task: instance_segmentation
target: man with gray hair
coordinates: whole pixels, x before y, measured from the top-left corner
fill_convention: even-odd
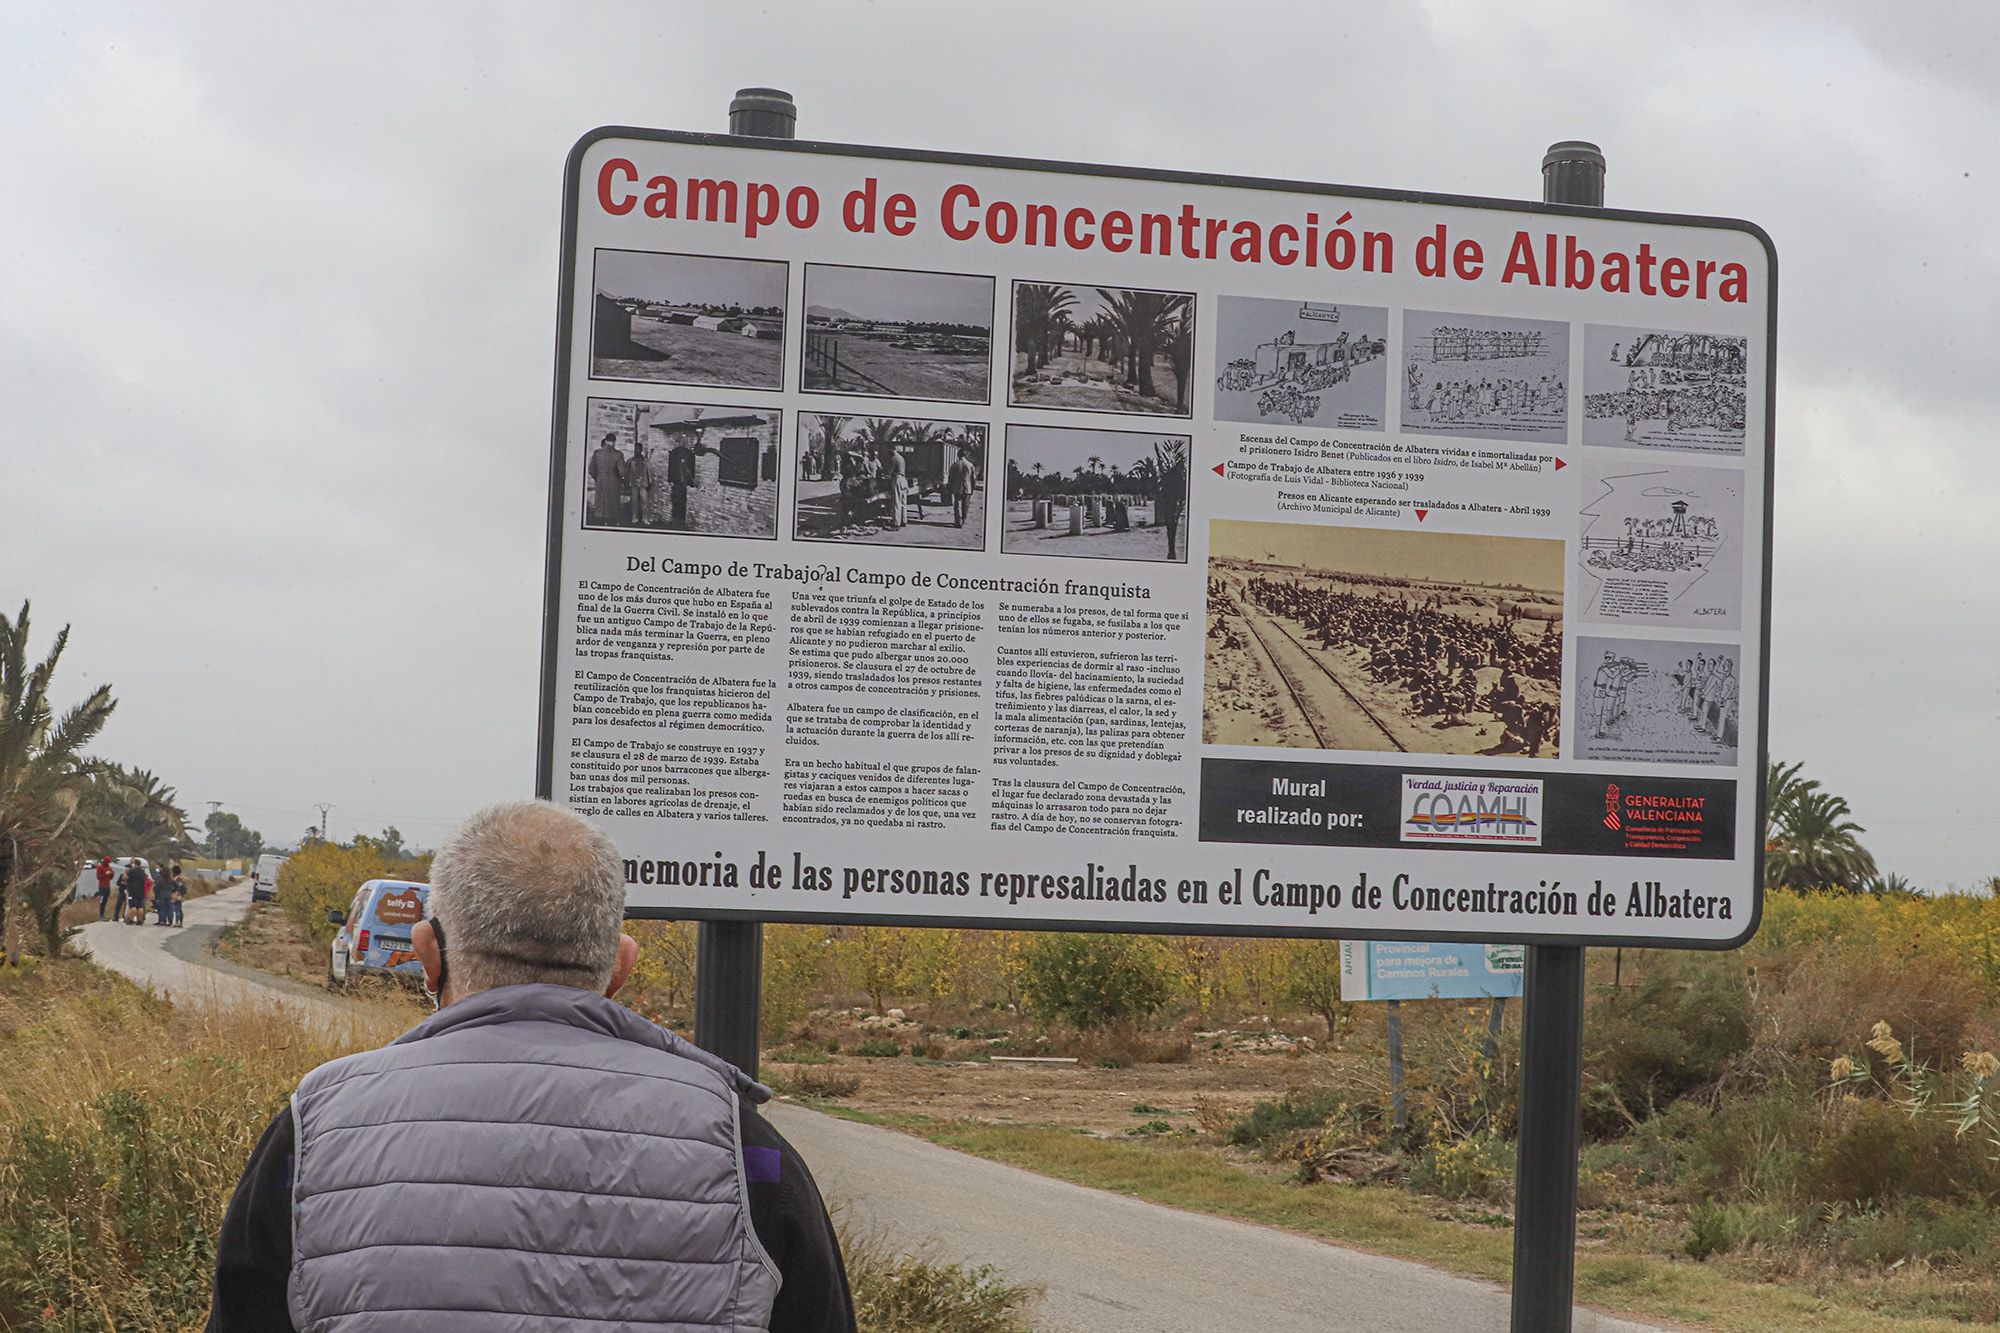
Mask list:
[[[638,944],[623,933],[624,871],[615,845],[580,817],[543,802],[513,802],[478,812],[454,833],[434,858],[427,917],[411,933],[437,1012],[387,1047],[337,1059],[310,1072],[253,1152],[221,1229],[209,1329],[346,1333],[426,1329],[669,1330],[701,1325],[725,1333],[854,1333],[855,1316],[837,1241],[813,1180],[795,1151],[752,1109],[771,1094],[747,1075],[612,1000],[636,964]]]

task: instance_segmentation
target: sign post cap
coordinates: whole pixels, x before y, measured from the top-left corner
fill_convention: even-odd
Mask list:
[[[738,90],[730,105],[730,133],[763,137],[791,137],[797,116],[797,107],[793,96],[785,90],[767,87],[751,87]]]
[[[1565,140],[1552,144],[1545,154],[1542,164],[1544,171],[1560,162],[1585,162],[1602,172],[1606,166],[1606,159],[1600,147],[1592,142],[1580,140]]]

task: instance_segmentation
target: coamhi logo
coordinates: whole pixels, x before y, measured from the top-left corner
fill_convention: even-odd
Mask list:
[[[1402,814],[1401,837],[1404,842],[1435,843],[1499,843],[1538,846],[1542,844],[1542,782],[1538,779],[1510,779],[1406,774],[1402,776]]]

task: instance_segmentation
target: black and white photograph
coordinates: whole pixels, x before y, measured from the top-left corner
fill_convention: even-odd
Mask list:
[[[1220,298],[1216,322],[1216,419],[1251,424],[1285,423],[1331,429],[1379,431],[1383,428],[1389,378],[1386,360],[1388,311],[1381,307],[1226,296]]]
[[[780,411],[591,397],[582,460],[584,528],[775,539],[777,533]]]
[[[995,279],[985,276],[808,263],[805,272],[806,339],[802,370],[804,391],[985,405],[990,398]]]
[[[591,375],[595,378],[649,381],[658,383],[776,389],[782,386],[788,273],[785,262],[599,248],[594,255],[594,294],[591,330]]]
[[[1557,444],[1566,442],[1570,328],[1565,322],[1410,310],[1403,317],[1401,427],[1406,432]]]
[[[1739,648],[1724,644],[1578,636],[1573,704],[1578,719],[1573,730],[1575,758],[1591,760],[1686,763],[1734,767],[1739,743]]]
[[[1014,283],[1010,403],[1016,406],[1190,417],[1190,399],[1195,319],[1194,297],[1188,293],[1037,282]]]
[[[1192,440],[1188,435],[1106,429],[1014,425],[1007,428],[1005,497],[1000,548],[1005,553],[1155,561],[1186,562]]]
[[[794,535],[799,539],[977,550],[984,549],[988,425],[974,422],[801,413],[798,420],[798,478],[796,483]]]
[[[1209,524],[1203,742],[1338,751],[1379,751],[1556,759],[1560,749],[1564,565],[1563,542],[1554,540],[1217,519]]]
[[[1588,621],[1663,625],[1695,629],[1734,630],[1740,628],[1744,473],[1728,469],[1592,459],[1579,464],[1582,506],[1575,552],[1584,588],[1580,617]]]
[[[1581,378],[1583,411],[1582,441],[1585,445],[1742,455],[1745,447],[1747,338],[1640,328],[1587,325]]]

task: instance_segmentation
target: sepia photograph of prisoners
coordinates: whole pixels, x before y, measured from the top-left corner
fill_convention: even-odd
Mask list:
[[[782,387],[788,265],[782,262],[607,249],[595,251],[591,375],[598,378],[766,389]]]
[[[805,274],[806,344],[802,374],[805,391],[984,404],[989,401],[995,281],[992,277],[808,263]]]
[[[777,532],[779,411],[591,397],[587,404],[583,452],[584,528],[776,539]]]
[[[984,546],[988,427],[983,423],[803,413],[799,415],[799,475],[795,499],[795,536],[800,539],[981,550]]]
[[[1008,553],[1136,560],[1185,562],[1187,554],[1191,437],[1139,431],[1015,425],[1007,427],[1006,474],[1001,550]]]
[[[1404,313],[1401,428],[1406,431],[1555,444],[1566,442],[1570,327],[1563,322],[1409,310]]]
[[[1013,341],[1010,400],[1013,405],[1083,411],[1189,416],[1195,316],[1192,294],[1016,281],[1013,294]]]
[[[1564,544],[1555,540],[1221,520],[1210,522],[1203,733],[1205,743],[1325,750],[1557,758],[1560,742]]]
[[[1295,425],[1375,431],[1383,429],[1388,377],[1386,350],[1388,315],[1386,308],[1225,296],[1220,299],[1217,318],[1215,419],[1250,424],[1285,422]]]
[[[1586,327],[1582,376],[1583,406],[1582,443],[1594,446],[1673,449],[1694,452],[1742,455],[1744,451],[1747,357],[1747,338],[1594,325]]]

